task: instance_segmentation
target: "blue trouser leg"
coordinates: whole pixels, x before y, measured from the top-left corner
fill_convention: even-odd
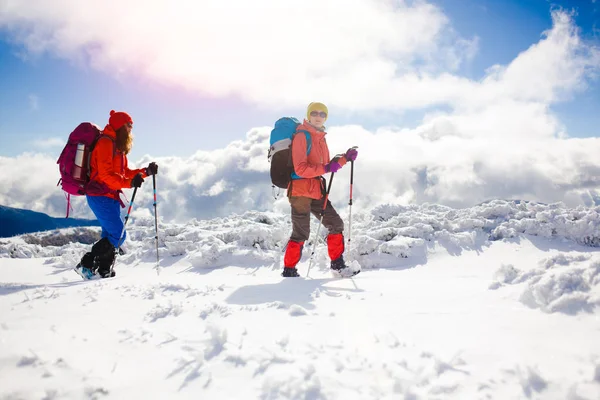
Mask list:
[[[124,241],[126,237],[126,232],[125,232],[121,241],[119,241],[124,225],[120,215],[120,204],[117,200],[103,196],[86,196],[88,204],[94,214],[98,220],[102,228],[102,237],[108,239],[112,245],[118,248]]]

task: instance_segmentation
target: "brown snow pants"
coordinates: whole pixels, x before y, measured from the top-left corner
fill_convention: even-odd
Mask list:
[[[308,240],[310,233],[310,215],[311,213],[320,219],[323,207],[324,197],[318,200],[307,197],[290,197],[289,200],[291,207],[291,211],[293,231],[290,239],[294,241],[301,242]],[[329,234],[343,233],[344,227],[344,222],[332,206],[329,200],[324,212],[322,224],[329,230]]]

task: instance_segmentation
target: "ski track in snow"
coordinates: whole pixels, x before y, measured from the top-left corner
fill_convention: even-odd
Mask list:
[[[459,211],[435,205],[409,206],[386,205],[353,216],[353,236],[346,257],[361,263],[364,271],[354,279],[333,279],[329,273],[326,247],[320,243],[309,280],[305,276],[312,243],[306,245],[300,269],[303,278],[284,279],[279,276],[282,254],[290,229],[289,216],[259,212],[204,221],[193,220],[184,225],[160,223],[160,276],[155,269],[154,218],[132,216],[125,256],[118,257],[117,278],[82,282],[71,269],[90,246],[76,243],[57,248],[25,243],[21,236],[0,241],[0,399],[206,398],[307,399],[600,399],[600,265],[600,209],[567,209],[557,205],[495,201]]]

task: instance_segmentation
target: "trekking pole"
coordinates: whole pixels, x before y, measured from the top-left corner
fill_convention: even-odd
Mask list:
[[[135,187],[132,196],[129,206],[128,211],[124,220],[124,225],[120,236],[119,243],[120,243],[123,238],[123,236],[125,232],[125,228],[130,216],[134,201],[134,199],[136,195],[138,187]]]
[[[158,276],[160,272],[159,261],[159,250],[158,233],[157,210],[157,204],[156,181],[156,174],[153,174],[153,192],[154,200],[153,207],[154,205],[155,223],[155,231],[156,253],[156,268],[157,274]]]
[[[123,228],[117,244],[115,247],[116,251],[117,256],[118,255],[120,254],[119,249],[122,240],[125,233],[125,229],[132,209],[135,197],[138,187],[135,187],[132,196],[131,200],[129,204],[128,211],[124,220]],[[115,257],[111,266],[111,273],[113,272],[117,257],[115,255]]]
[[[353,179],[354,161],[351,161],[351,168],[350,185],[349,206],[349,228],[348,247],[350,247],[351,240],[352,226],[352,215],[353,193]]]
[[[335,173],[332,172],[330,178],[329,184],[326,192],[324,200],[323,207],[320,213],[319,225],[318,226],[317,231],[312,248],[312,251],[310,257],[309,265],[307,273],[307,278],[309,275],[313,260],[313,257],[315,253],[316,246],[318,243],[319,238],[319,234],[323,219],[324,215],[328,202],[328,198],[331,188],[333,177]]]
[[[349,230],[348,247],[350,247],[351,238],[352,226],[352,215],[353,193],[353,178],[354,164],[354,160],[352,160],[351,162],[350,160],[351,166],[350,186],[349,203]],[[356,150],[359,146],[355,146],[351,148]]]

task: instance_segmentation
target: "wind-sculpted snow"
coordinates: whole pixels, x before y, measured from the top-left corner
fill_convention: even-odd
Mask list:
[[[348,245],[351,257],[356,259],[365,267],[393,267],[398,265],[398,259],[412,258],[421,261],[429,244],[438,243],[456,251],[477,247],[491,241],[516,238],[523,234],[551,238],[565,239],[587,246],[600,247],[600,207],[568,209],[558,204],[547,205],[525,202],[496,200],[466,209],[454,209],[444,206],[427,204],[418,206],[383,205],[369,211],[354,211],[351,238],[349,234],[346,215],[346,239],[352,239]],[[185,224],[159,223],[159,246],[163,257],[189,257],[196,267],[217,268],[224,259],[234,260],[238,257],[250,258],[259,263],[277,261],[289,237],[291,224],[288,215],[265,212],[248,212],[244,214],[209,220],[193,220]],[[67,256],[74,252],[81,252],[85,245],[71,244],[58,247],[44,246],[48,241],[38,240],[36,244],[28,244],[18,239],[0,241],[0,257],[24,258]],[[151,256],[154,246],[154,219],[142,212],[139,218],[134,215],[128,227],[128,246],[135,255],[128,262]],[[83,228],[78,231],[87,238],[93,230]],[[56,234],[39,233],[40,237],[53,237],[57,242]],[[326,253],[317,251],[318,260],[324,261]],[[316,229],[316,220],[312,219],[313,237]],[[308,246],[312,246],[312,240],[305,245],[305,255]],[[73,236],[73,230],[67,230]]]
[[[589,208],[581,207],[573,209],[566,208],[560,204],[547,205],[527,202],[495,200],[481,205],[465,209],[455,209],[438,205],[406,206],[395,206],[389,205],[376,207],[371,213],[375,221],[380,221],[379,228],[390,226],[398,228],[403,227],[405,231],[395,230],[400,235],[409,236],[432,240],[442,232],[454,234],[471,231],[484,231],[490,240],[496,240],[515,237],[521,233],[550,238],[565,238],[582,244],[596,247],[600,246],[600,207]]]
[[[503,265],[495,274],[496,281],[491,285],[489,289],[497,289],[504,285],[526,283],[526,286],[520,298],[521,302],[532,308],[538,308],[546,312],[561,312],[567,314],[576,314],[581,311],[591,312],[594,307],[600,305],[600,257],[593,257],[589,254],[581,254],[572,256],[563,254],[544,259],[539,262],[537,267],[527,271],[520,271],[512,265]]]
[[[409,206],[387,205],[363,212],[354,212],[351,237],[346,226],[347,260],[357,260],[364,269],[383,268],[408,268],[426,264],[429,249],[435,246],[444,247],[450,254],[459,255],[463,250],[480,249],[497,240],[517,240],[525,234],[548,239],[560,239],[590,247],[600,247],[600,223],[599,208],[567,209],[558,204],[549,205],[515,201],[496,200],[466,209],[457,209],[436,205]],[[248,212],[244,214],[209,220],[193,220],[186,224],[159,223],[159,256],[167,265],[182,260],[188,263],[192,271],[210,270],[228,266],[243,266],[279,268],[290,231],[290,217],[282,214],[261,212]],[[540,261],[539,266],[521,272],[511,265],[501,265],[490,288],[497,289],[506,285],[526,283],[521,301],[528,306],[547,312],[560,312],[571,314],[590,310],[600,303],[600,260],[591,260],[586,256],[573,257],[561,254],[554,258]],[[0,241],[0,257],[23,258],[50,257],[49,262],[58,270],[71,268],[89,247],[79,242],[61,246],[43,246],[50,243],[61,241],[61,236],[72,238],[78,233],[86,239],[97,233],[97,228],[66,229],[62,234],[56,231]],[[143,209],[138,218],[134,215],[128,228],[127,254],[121,256],[118,262],[133,265],[155,259],[154,219]],[[315,255],[315,268],[328,269],[328,258],[324,240],[320,240]],[[310,240],[305,244],[304,261],[309,257],[314,242]],[[313,218],[313,234],[314,238],[317,223]]]
[[[315,399],[600,399],[600,345],[597,339],[600,328],[600,251],[595,245],[598,236],[597,209],[567,209],[559,206],[497,201],[462,210],[436,206],[388,206],[355,211],[351,235],[347,229],[347,262],[361,262],[364,271],[353,279],[334,279],[329,271],[326,246],[320,242],[309,279],[306,274],[313,241],[306,242],[303,260],[298,264],[299,278],[282,278],[280,273],[283,250],[290,233],[290,217],[284,214],[257,212],[180,224],[159,223],[160,268],[156,269],[154,218],[144,209],[133,214],[123,254],[116,260],[116,278],[84,281],[71,270],[90,245],[81,243],[49,247],[62,232],[52,233],[53,240],[27,244],[22,236],[0,242],[0,398],[198,398]]]

